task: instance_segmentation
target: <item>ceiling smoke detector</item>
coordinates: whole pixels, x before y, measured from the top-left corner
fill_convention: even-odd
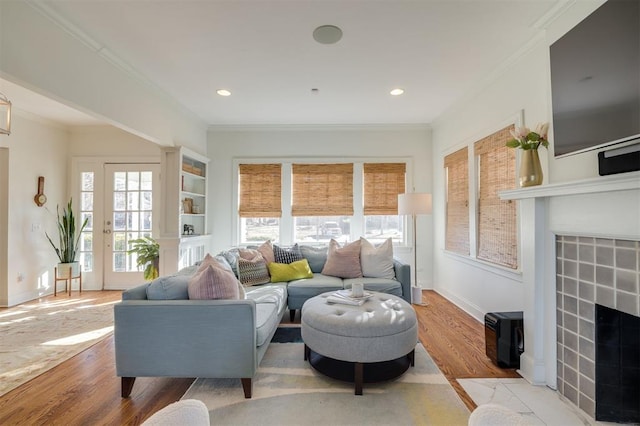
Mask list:
[[[341,40],[342,36],[342,31],[339,27],[332,25],[323,25],[316,28],[313,32],[313,37],[318,43],[325,44],[334,44]]]

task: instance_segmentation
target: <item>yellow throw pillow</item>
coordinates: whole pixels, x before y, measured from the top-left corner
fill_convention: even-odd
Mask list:
[[[287,264],[272,262],[268,264],[268,267],[271,278],[271,282],[283,282],[295,280],[297,279],[312,278],[313,274],[308,263],[307,258]]]

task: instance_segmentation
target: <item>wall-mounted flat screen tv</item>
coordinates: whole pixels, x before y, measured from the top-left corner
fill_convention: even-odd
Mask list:
[[[553,139],[555,156],[564,156],[616,144],[629,143],[636,140],[640,141],[640,0],[609,0],[550,46],[550,53],[553,117]]]

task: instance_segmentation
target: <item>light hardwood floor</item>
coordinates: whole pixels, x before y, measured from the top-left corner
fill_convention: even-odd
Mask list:
[[[0,425],[137,425],[161,408],[180,399],[194,379],[156,378],[137,378],[130,398],[124,399],[120,398],[120,380],[115,373],[113,336],[110,336],[76,356],[8,393],[0,397]],[[484,326],[434,291],[424,291],[423,300],[428,302],[428,306],[415,306],[419,324],[419,338],[436,363],[471,411],[476,406],[455,379],[462,378],[519,377],[515,370],[496,368],[484,354]],[[120,292],[106,292],[85,292],[82,297],[93,298],[100,304],[120,297]],[[4,307],[0,312],[8,310]]]

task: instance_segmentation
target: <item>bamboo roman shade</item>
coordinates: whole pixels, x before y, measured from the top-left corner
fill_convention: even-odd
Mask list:
[[[239,186],[240,190],[239,209],[239,213],[240,217],[281,217],[282,212],[281,207],[281,164],[239,164]]]
[[[353,164],[340,164],[292,164],[292,216],[353,216]]]
[[[364,215],[398,215],[398,194],[405,193],[405,185],[406,163],[364,163],[363,167],[364,177]]]
[[[466,147],[444,157],[444,166],[446,170],[446,188],[447,192],[446,213],[446,226],[445,249],[459,254],[470,255],[469,230],[469,191],[468,160],[468,148]]]
[[[517,265],[517,247],[516,204],[510,200],[504,201],[497,196],[499,191],[515,188],[516,167],[515,160],[515,150],[505,146],[506,142],[512,138],[509,131],[515,129],[512,125],[476,142],[474,146],[475,154],[479,159],[478,227],[478,247],[477,258],[515,269]]]

